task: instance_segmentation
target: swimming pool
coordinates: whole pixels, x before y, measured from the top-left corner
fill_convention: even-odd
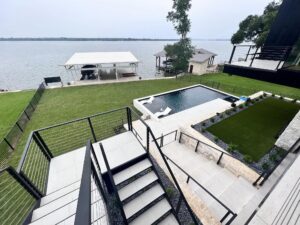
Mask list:
[[[152,103],[148,103],[144,104],[144,108],[145,107],[154,114],[157,112],[162,112],[168,107],[173,110],[168,115],[173,114],[193,107],[202,104],[219,98],[229,102],[233,102],[238,101],[238,98],[230,95],[207,88],[203,86],[195,86],[192,87],[175,91],[160,95],[154,96]],[[147,99],[139,99],[140,102]]]

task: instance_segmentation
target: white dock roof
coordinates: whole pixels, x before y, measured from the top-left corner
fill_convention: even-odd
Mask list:
[[[89,64],[93,65],[102,64],[112,64],[133,63],[137,63],[140,61],[130,52],[82,52],[78,53],[75,53],[65,64],[65,66],[80,65],[85,65]]]

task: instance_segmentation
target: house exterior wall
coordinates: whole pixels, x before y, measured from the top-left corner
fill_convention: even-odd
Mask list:
[[[208,60],[202,63],[192,62],[189,63],[189,68],[190,70],[190,66],[193,65],[193,70],[192,74],[202,75],[206,73],[207,72],[208,64]]]

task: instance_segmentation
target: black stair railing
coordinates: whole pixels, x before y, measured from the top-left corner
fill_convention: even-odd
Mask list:
[[[77,207],[75,217],[75,225],[90,224],[91,224],[91,169],[90,146],[90,142],[88,142],[85,153],[83,167],[79,192],[79,195],[77,203]]]
[[[114,181],[111,169],[103,146],[102,143],[99,143],[100,148],[103,159],[104,160],[107,171],[108,176],[110,181],[111,186],[112,184],[113,194],[115,195],[117,206],[120,211],[122,219],[123,224],[128,225],[128,221],[127,221],[123,206],[122,207],[122,203],[120,199],[116,185]]]

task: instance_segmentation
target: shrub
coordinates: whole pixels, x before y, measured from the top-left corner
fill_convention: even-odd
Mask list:
[[[248,100],[245,104],[245,106],[248,106],[249,104]]]
[[[217,143],[219,140],[219,138],[218,137],[214,137],[214,141]]]
[[[285,98],[282,96],[280,96],[280,99],[283,100]]]
[[[238,146],[232,143],[231,142],[228,146],[227,151],[231,153],[234,152],[235,149],[236,151]]]
[[[216,121],[214,120],[216,119],[212,118],[209,120],[213,123]]]
[[[272,97],[275,97],[275,95],[276,94],[272,93]]]
[[[173,197],[174,193],[174,190],[172,188],[168,187],[167,189],[166,187],[166,192],[169,197]]]
[[[266,162],[262,164],[262,169],[265,171],[267,171],[269,168],[270,167],[268,163]]]
[[[249,164],[253,162],[253,160],[251,156],[247,155],[244,156],[244,161]]]
[[[270,160],[274,162],[277,161],[277,154],[270,154],[269,157]]]
[[[239,109],[243,109],[244,107],[244,105],[242,104],[238,106]]]

